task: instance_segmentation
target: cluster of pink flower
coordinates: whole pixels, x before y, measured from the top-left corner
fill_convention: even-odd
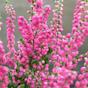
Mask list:
[[[75,84],[76,88],[87,88],[88,86],[88,51],[85,55],[85,57],[85,58],[83,58],[84,56],[82,55],[79,57],[82,58],[84,59],[81,60],[84,61],[84,65],[82,66],[81,67],[79,73],[77,74],[76,83]]]
[[[32,9],[34,13],[29,23],[23,16],[19,16],[18,19],[18,24],[19,28],[18,28],[22,36],[22,40],[21,38],[19,42],[18,40],[18,50],[15,50],[14,45],[15,45],[15,41],[14,30],[15,32],[14,16],[13,12],[15,12],[13,9],[9,8],[6,7],[6,11],[10,14],[8,18],[6,19],[7,31],[7,38],[8,44],[7,46],[10,52],[6,53],[5,52],[2,41],[1,43],[0,41],[0,84],[1,88],[56,88],[69,88],[73,87],[78,88],[87,88],[88,86],[88,52],[82,55],[79,54],[79,50],[78,50],[83,44],[85,40],[88,35],[88,10],[86,9],[88,5],[86,1],[77,0],[76,7],[73,16],[74,16],[72,28],[72,32],[67,34],[68,35],[62,35],[63,28],[62,25],[63,5],[63,0],[56,0],[55,3],[55,7],[52,13],[53,15],[52,23],[49,27],[47,23],[48,19],[48,18],[51,12],[52,11],[50,6],[48,5],[45,7],[43,7],[43,0],[28,0],[29,3],[33,4],[33,9]],[[78,66],[81,61],[83,64],[78,70]],[[16,17],[16,13],[15,14],[15,19]]]
[[[2,88],[6,88],[7,87],[9,83],[8,74],[8,69],[5,65],[5,55],[4,57],[5,53],[5,50],[4,50],[2,42],[0,40],[0,87]]]

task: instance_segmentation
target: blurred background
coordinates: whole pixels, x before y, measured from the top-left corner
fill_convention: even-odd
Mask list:
[[[64,30],[63,34],[65,35],[66,33],[71,32],[72,25],[73,13],[75,7],[76,1],[77,0],[64,0],[64,10],[63,15],[64,13],[63,18],[63,26]],[[30,6],[26,1],[28,0],[12,0],[12,3],[17,13],[17,16],[21,16],[19,15],[27,17],[28,16],[26,12],[29,8]],[[0,14],[2,15],[2,19],[4,26],[3,24],[3,28],[0,32],[0,40],[3,40],[5,48],[6,48],[7,43],[6,38],[6,23],[5,25],[6,14],[4,8],[5,4],[5,0],[0,0]],[[88,38],[87,38],[83,46],[82,47],[81,46],[79,50],[80,52],[81,53],[85,53],[88,49]],[[16,30],[15,28],[16,32],[15,33],[16,37],[16,41],[18,41],[21,37],[19,32],[17,28],[17,22],[16,24]],[[53,9],[53,0],[44,0],[45,5],[46,4],[50,4]],[[51,18],[50,16],[49,21]]]

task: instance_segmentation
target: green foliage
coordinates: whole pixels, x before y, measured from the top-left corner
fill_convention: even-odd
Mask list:
[[[54,65],[55,64],[51,63],[49,65],[49,72],[51,75],[52,72],[52,68],[53,70]]]
[[[41,58],[42,59],[40,60],[45,62],[44,65],[48,64],[49,62],[49,55],[51,55],[53,51],[50,47],[46,55],[45,55]]]
[[[17,85],[14,84],[12,80],[12,76],[10,72],[9,71],[8,76],[10,81],[11,81],[8,86],[8,88],[17,88]]]
[[[31,88],[25,83],[23,83],[19,85],[16,85],[12,82],[10,82],[8,86],[8,88],[19,88],[17,87],[22,88]]]
[[[25,84],[21,84],[20,87],[21,88],[25,88]]]
[[[78,55],[74,58],[79,59],[79,55]]]
[[[31,69],[31,72],[35,73],[33,72],[36,72],[36,69],[32,67],[29,67],[30,71]]]
[[[17,84],[16,86],[15,84],[11,82],[8,86],[8,88],[17,88]]]
[[[27,85],[25,84],[27,83],[22,83],[24,84],[19,85],[19,88],[31,88]]]
[[[21,65],[18,61],[17,64],[16,72],[20,72],[19,71]]]
[[[88,2],[88,0],[81,0],[87,2]]]
[[[20,41],[23,45],[24,44],[24,40],[21,38],[20,37]]]
[[[30,63],[34,64],[38,64],[38,61],[36,60],[32,60],[32,62]]]
[[[5,0],[6,3],[10,3],[12,1],[10,0]]]
[[[47,54],[51,54],[53,51],[50,47]]]
[[[13,81],[12,80],[12,76],[10,72],[8,74],[9,80]]]
[[[84,0],[87,2],[88,2],[88,0]]]

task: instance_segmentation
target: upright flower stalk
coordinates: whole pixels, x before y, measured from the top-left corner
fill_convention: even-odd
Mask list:
[[[31,12],[30,21],[26,20],[24,16],[20,16],[17,18],[18,24],[18,29],[20,33],[22,38],[17,42],[18,46],[16,51],[15,46],[15,35],[14,37],[15,29],[15,25],[14,23],[16,19],[16,13],[14,9],[11,4],[7,3],[6,4],[5,9],[8,15],[7,19],[6,20],[7,38],[7,42],[8,52],[5,52],[5,50],[2,41],[0,41],[0,87],[3,88],[73,88],[71,87],[78,88],[87,88],[88,86],[88,52],[84,53],[86,54],[81,54],[79,53],[79,49],[83,44],[85,40],[88,36],[88,11],[87,6],[88,8],[88,2],[86,1],[77,0],[73,15],[73,19],[72,24],[73,22],[72,28],[72,32],[65,35],[62,34],[63,28],[62,24],[63,10],[63,0],[55,0],[55,6],[53,12],[52,10],[50,6],[50,5],[43,6],[44,4],[43,0],[27,0],[28,3],[32,5],[32,10]],[[48,19],[51,12],[53,17],[52,22],[49,26],[48,24]],[[79,63],[83,62],[81,63],[83,63],[81,67],[79,67]]]

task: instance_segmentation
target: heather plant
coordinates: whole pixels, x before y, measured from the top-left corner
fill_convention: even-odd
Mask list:
[[[28,20],[23,16],[17,16],[15,10],[13,6],[10,2],[6,0],[5,10],[8,15],[6,19],[6,25],[7,37],[8,45],[7,43],[8,52],[5,51],[2,40],[1,42],[0,40],[0,88],[87,88],[88,86],[88,52],[84,53],[86,54],[81,54],[79,53],[79,49],[83,44],[85,40],[88,36],[88,0],[76,0],[76,4],[73,15],[73,19],[72,24],[73,22],[72,28],[72,32],[65,35],[62,34],[63,30],[62,22],[63,12],[63,0],[54,0],[54,6],[53,11],[50,6],[51,5],[48,5],[44,6],[43,0],[27,0],[27,2],[31,5],[31,9],[27,12],[29,13]],[[15,47],[15,34],[14,36],[15,30],[15,20],[19,21],[18,22],[18,29],[22,37],[17,43],[18,46],[16,50]],[[49,16],[52,12],[52,20],[50,24],[48,24],[48,20]],[[78,70],[78,63],[79,65],[81,61],[83,64]],[[3,23],[1,21],[0,25],[0,29],[2,29],[2,25]]]

